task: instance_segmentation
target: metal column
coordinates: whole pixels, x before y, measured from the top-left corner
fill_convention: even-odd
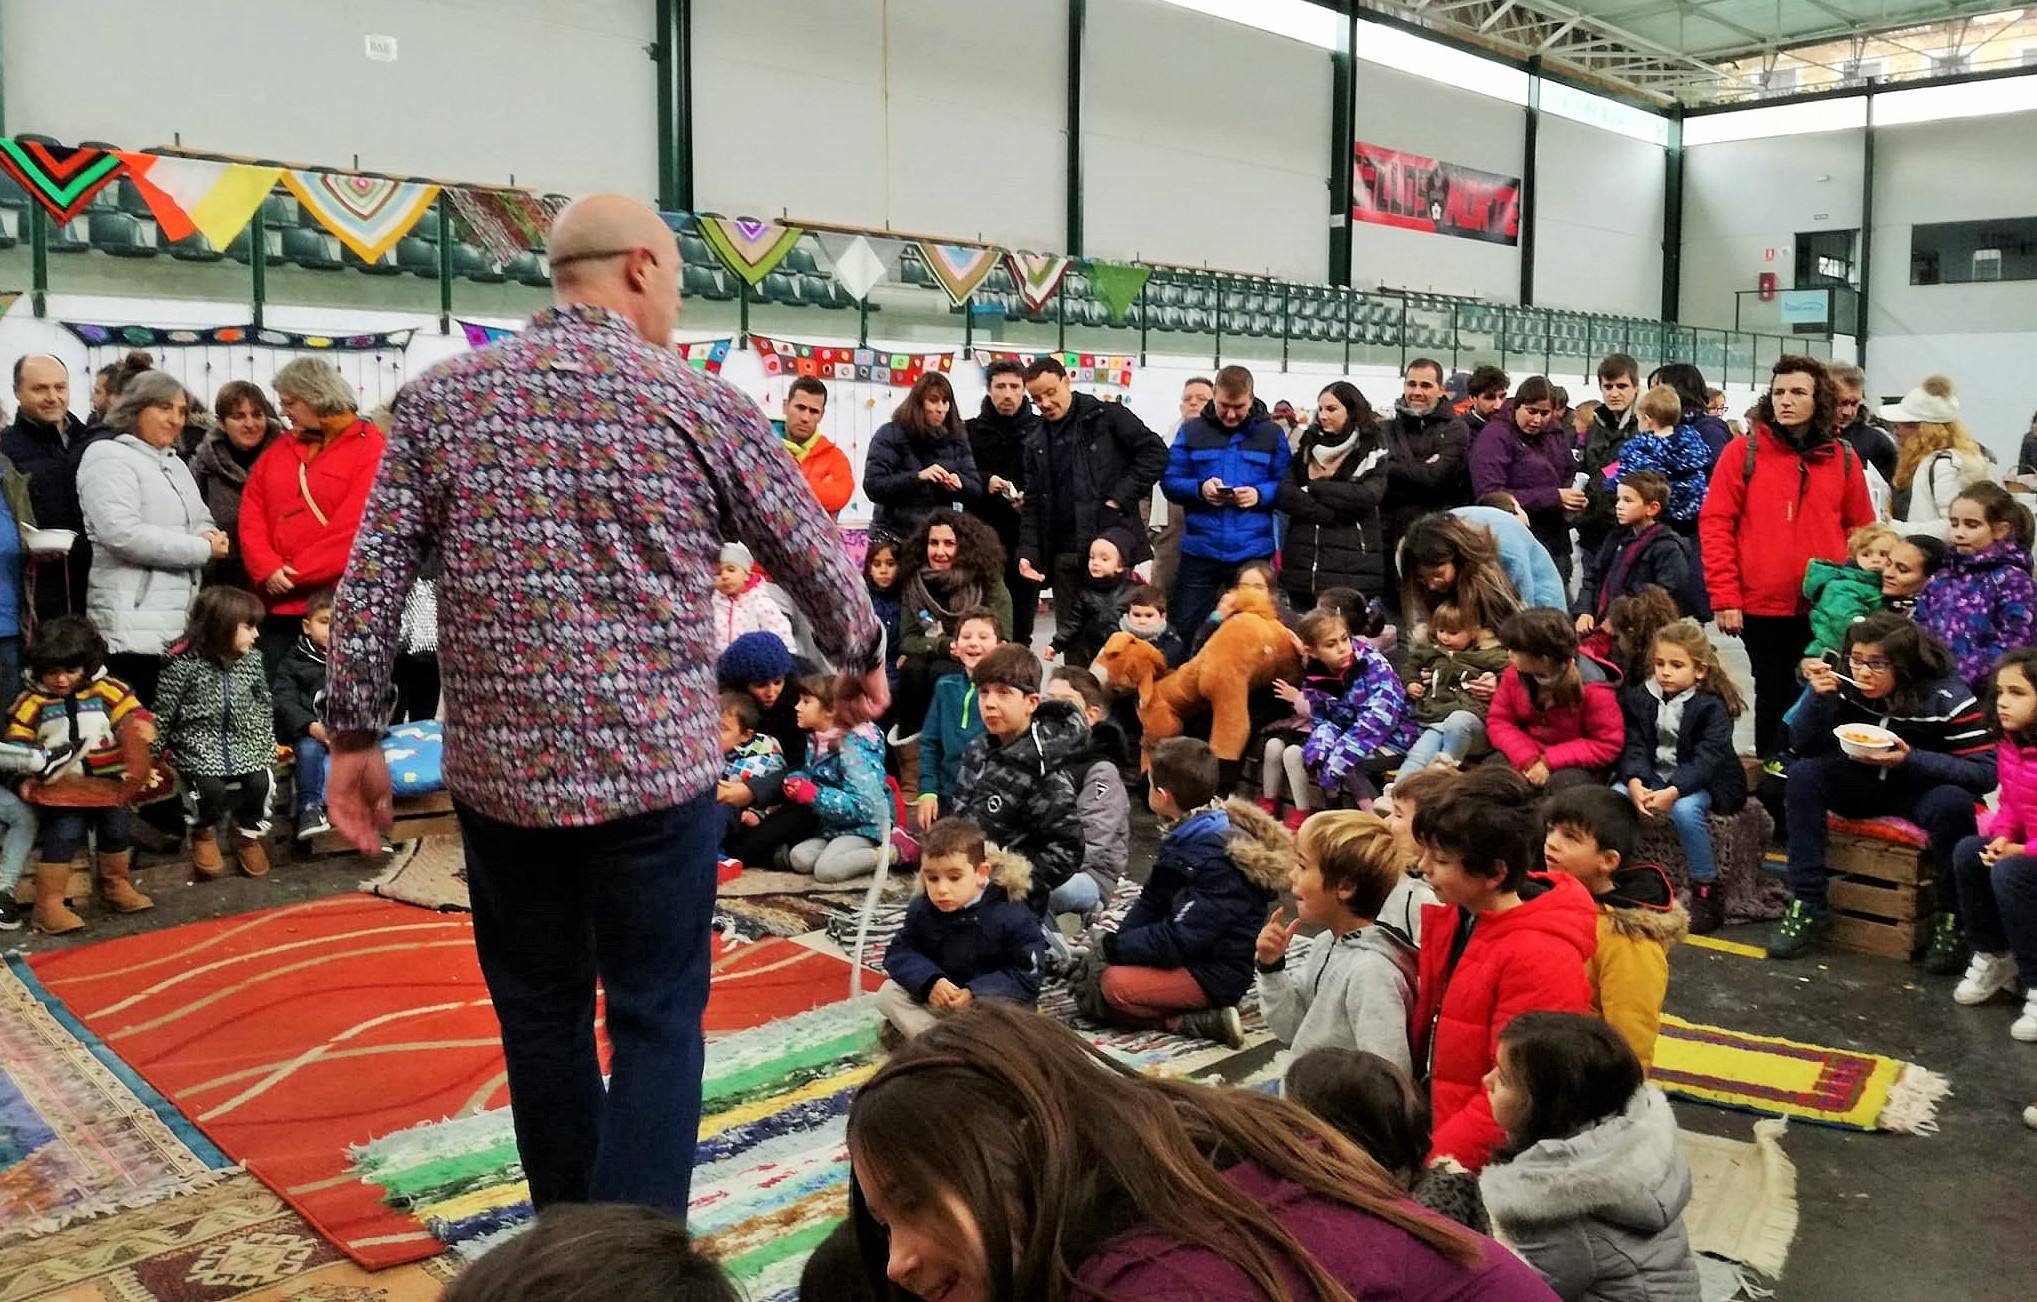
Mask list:
[[[1856,329],[1856,363],[1864,368],[1867,360],[1866,349],[1869,334],[1872,245],[1874,231],[1875,155],[1875,123],[1874,119],[1876,80],[1869,79],[1866,88],[1862,156],[1862,196],[1858,256],[1859,284]]]
[[[1537,163],[1537,141],[1540,107],[1540,56],[1533,56],[1528,61],[1528,100],[1524,115],[1523,158],[1519,204],[1519,304],[1528,306],[1534,303],[1534,275],[1536,223],[1535,219]]]
[[[1661,265],[1662,269],[1661,309],[1664,322],[1673,322],[1678,319],[1680,304],[1680,257],[1682,233],[1684,153],[1682,144],[1683,114],[1680,103],[1672,111],[1668,124],[1668,139],[1665,156],[1664,207]]]
[[[1072,257],[1083,253],[1083,88],[1086,17],[1086,0],[1066,0],[1068,17],[1066,75],[1067,79],[1065,173],[1065,252]]]
[[[693,118],[690,100],[691,0],[657,0],[653,55],[656,65],[657,100],[658,202],[664,211],[693,212]]]
[[[1328,284],[1346,287],[1352,283],[1352,202],[1355,147],[1355,67],[1354,50],[1357,18],[1355,8],[1347,13],[1345,48],[1332,54],[1332,134],[1329,179],[1329,204],[1330,226]]]

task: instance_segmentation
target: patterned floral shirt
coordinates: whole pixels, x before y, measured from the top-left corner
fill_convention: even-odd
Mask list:
[[[436,366],[398,393],[390,442],[342,583],[335,613],[325,720],[330,731],[380,731],[387,720],[390,675],[405,598],[426,546],[436,542],[445,560],[439,587],[439,647],[446,704],[445,782],[457,799],[488,816],[519,826],[584,826],[674,806],[705,791],[721,768],[710,595],[723,540],[742,540],[811,619],[818,648],[839,666],[863,672],[878,664],[878,622],[839,535],[755,405],[731,386],[693,370],[673,351],[648,345],[620,315],[592,306],[541,310],[521,335]]]

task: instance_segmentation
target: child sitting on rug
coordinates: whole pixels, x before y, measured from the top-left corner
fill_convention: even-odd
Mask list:
[[[1592,1011],[1603,1017],[1626,1040],[1645,1070],[1651,1065],[1669,980],[1669,949],[1687,933],[1689,920],[1664,871],[1657,864],[1632,862],[1640,819],[1631,802],[1612,790],[1580,787],[1550,796],[1543,810],[1545,865],[1550,872],[1569,874],[1588,890],[1597,908],[1597,947],[1586,967],[1592,990]]]
[[[1414,1061],[1426,1067],[1435,1123],[1431,1158],[1453,1158],[1472,1171],[1482,1168],[1505,1136],[1493,1115],[1482,1084],[1493,1065],[1492,1044],[1515,1015],[1531,1010],[1587,1012],[1592,1002],[1586,964],[1596,948],[1596,913],[1589,893],[1569,875],[1528,873],[1537,827],[1534,788],[1510,769],[1488,764],[1453,776],[1436,798],[1423,802],[1413,822],[1425,876],[1442,903],[1424,911],[1417,1002],[1412,1022]],[[1560,611],[1548,610],[1565,629],[1570,626]]]
[[[1535,607],[1509,616],[1498,632],[1511,658],[1488,709],[1487,734],[1492,744],[1533,786],[1556,790],[1569,785],[1604,784],[1625,739],[1617,688],[1618,675],[1609,666],[1581,651],[1574,627],[1562,611]]]
[[[682,1221],[645,1206],[564,1204],[546,1207],[528,1229],[509,1238],[463,1269],[444,1289],[439,1302],[571,1302],[598,1297],[605,1302],[741,1302],[742,1294],[728,1281],[717,1264],[697,1249]]]
[[[1477,1177],[1455,1162],[1429,1163],[1430,1119],[1428,1103],[1407,1072],[1374,1052],[1322,1046],[1297,1055],[1287,1067],[1282,1086],[1283,1096],[1314,1113],[1370,1155],[1415,1202],[1475,1232],[1489,1235],[1491,1226],[1479,1194]]]
[[[1030,1006],[1038,1000],[1046,944],[1038,919],[1024,903],[1031,886],[1029,865],[1019,856],[987,847],[982,829],[967,818],[946,818],[932,825],[920,847],[919,892],[907,907],[904,922],[885,950],[884,966],[888,979],[877,993],[877,1006],[902,1037],[915,1037],[933,1024],[937,1015],[968,1010],[976,999],[999,999]]]
[[[1366,763],[1404,753],[1419,736],[1403,685],[1387,660],[1365,641],[1353,638],[1343,615],[1316,608],[1302,618],[1296,631],[1308,657],[1300,686],[1276,679],[1272,691],[1291,706],[1305,738],[1298,745],[1290,736],[1269,735],[1262,753],[1262,811],[1274,813],[1274,795],[1284,781],[1293,802],[1284,820],[1290,831],[1326,800],[1347,799],[1365,809],[1376,795]]]
[[[831,884],[863,876],[874,870],[889,798],[883,766],[883,740],[873,724],[865,722],[844,729],[835,716],[834,678],[816,673],[798,681],[797,720],[810,737],[807,766],[783,779],[784,799],[812,809],[816,834],[789,847],[785,858],[793,871],[813,876],[817,883]]]
[[[158,733],[156,748],[180,776],[187,819],[192,825],[192,864],[199,879],[215,879],[226,871],[217,836],[223,821],[232,820],[234,855],[240,871],[250,877],[265,877],[271,869],[266,850],[276,729],[270,686],[255,648],[264,611],[260,601],[244,589],[222,586],[203,590],[195,602],[184,637],[172,647],[157,688],[155,710]]]
[[[1415,941],[1378,917],[1402,875],[1387,821],[1371,813],[1329,810],[1306,819],[1296,836],[1296,854],[1287,883],[1298,907],[1291,923],[1277,907],[1257,938],[1255,953],[1261,1009],[1269,1029],[1285,1044],[1300,1052],[1322,1046],[1371,1051],[1403,1070],[1411,1070],[1406,1027],[1418,962]],[[1305,923],[1322,927],[1300,972],[1289,971],[1286,956],[1298,928]]]
[[[710,603],[718,647],[724,649],[746,633],[765,632],[775,635],[789,648],[794,640],[790,619],[774,598],[768,584],[755,571],[753,558],[748,548],[738,541],[723,545],[719,555]]]
[[[101,899],[119,913],[150,909],[154,903],[131,882],[131,804],[149,786],[154,720],[126,684],[103,673],[107,644],[87,618],[67,615],[41,622],[26,648],[30,685],[15,698],[3,739],[44,748],[51,760],[40,777],[23,780],[20,797],[39,811],[39,850],[32,927],[45,935],[81,930],[86,924],[64,901],[73,859],[90,832],[96,837]]]
[[[1129,800],[1120,769],[1129,761],[1129,744],[1119,726],[1107,717],[1107,696],[1099,680],[1087,669],[1065,664],[1052,671],[1045,699],[1065,701],[1080,710],[1090,729],[1088,746],[1069,761],[1070,771],[1079,774],[1075,808],[1083,831],[1084,851],[1081,868],[1049,896],[1048,913],[1090,915],[1111,898],[1127,866],[1131,836]]]
[[[1177,737],[1158,742],[1151,755],[1149,808],[1169,825],[1142,893],[1117,930],[1101,934],[1098,948],[1103,965],[1084,1009],[1115,1025],[1159,1027],[1241,1048],[1244,1032],[1236,1004],[1250,986],[1255,943],[1269,905],[1285,882],[1293,845],[1278,823],[1242,800],[1218,802],[1218,761],[1204,741]]]
[[[1080,870],[1085,852],[1083,829],[1077,815],[1074,760],[1086,751],[1089,730],[1081,714],[1066,701],[1040,700],[1041,664],[1029,648],[1004,642],[977,663],[973,676],[986,732],[969,744],[956,782],[954,812],[976,821],[992,844],[1025,857],[1031,867],[1032,882],[1027,902],[1037,915],[1045,919],[1050,896]]]
[[[1455,768],[1473,751],[1485,748],[1486,716],[1498,676],[1509,665],[1509,654],[1492,631],[1480,625],[1467,608],[1448,600],[1435,607],[1424,630],[1417,637],[1407,659],[1406,686],[1413,718],[1422,731],[1405,756],[1401,771],[1412,773],[1439,761]],[[1471,689],[1481,683],[1482,697]]]
[[[292,748],[294,767],[293,810],[296,840],[307,841],[331,829],[325,810],[325,785],[329,738],[318,716],[318,699],[325,690],[328,676],[327,655],[335,596],[333,589],[323,589],[308,597],[298,639],[283,657],[270,681],[277,741]]]
[[[951,807],[963,756],[971,742],[985,731],[982,716],[977,704],[977,688],[970,676],[975,666],[1000,643],[1001,632],[995,611],[978,605],[959,614],[949,653],[962,672],[942,676],[935,683],[930,707],[918,733],[918,754],[916,815],[918,830],[926,830]]]
[[[749,866],[771,866],[785,849],[814,835],[817,823],[811,807],[781,799],[784,776],[806,765],[807,735],[797,722],[798,691],[787,686],[807,670],[775,634],[761,632],[743,635],[723,651],[717,662],[717,680],[721,690],[745,693],[759,708],[757,730],[778,742],[785,768],[746,782],[718,781],[716,791],[717,801],[735,811],[723,840],[723,853],[730,860]],[[752,827],[740,815],[747,810],[759,811],[759,822]]]
[[[1678,1147],[1676,1118],[1661,1091],[1645,1082],[1645,1073],[1626,1043],[1600,1019],[1572,1014],[1529,1011],[1510,1023],[1499,1036],[1496,1066],[1487,1079],[1487,1104],[1509,1139],[1506,1155],[1480,1175],[1481,1196],[1499,1235],[1536,1270],[1562,1299],[1694,1299],[1700,1295],[1697,1265],[1682,1217],[1693,1190],[1690,1170]]]
[[[760,826],[771,808],[758,802],[759,787],[782,791],[782,781],[787,768],[782,748],[772,735],[758,731],[762,710],[747,692],[724,690],[719,695],[719,722],[723,764],[717,787],[718,801],[730,819],[723,836],[724,848],[732,837]],[[717,869],[722,883],[734,879],[745,868],[740,858],[724,854]],[[723,784],[734,785],[750,796],[750,803],[741,807],[719,797]]]

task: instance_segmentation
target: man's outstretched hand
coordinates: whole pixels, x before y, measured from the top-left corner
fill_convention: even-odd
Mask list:
[[[326,798],[329,818],[341,835],[364,854],[374,854],[380,851],[383,835],[393,824],[393,797],[391,777],[377,738],[371,734],[344,734],[334,738],[329,757]]]
[[[839,676],[836,689],[836,715],[846,725],[874,721],[882,715],[890,703],[889,681],[882,664],[860,675],[846,670]],[[386,771],[383,778],[386,786]]]

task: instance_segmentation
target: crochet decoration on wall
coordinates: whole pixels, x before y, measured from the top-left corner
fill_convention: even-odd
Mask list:
[[[749,337],[767,376],[796,375],[847,382],[857,381],[879,383],[902,388],[910,387],[929,371],[951,372],[955,357],[953,353],[896,353],[865,347],[801,344],[752,333]]]
[[[61,321],[62,327],[89,347],[118,346],[140,349],[231,347],[249,345],[307,351],[380,352],[405,349],[416,330],[408,328],[392,331],[346,334],[290,331],[250,325],[159,327],[130,324],[109,324]]]

